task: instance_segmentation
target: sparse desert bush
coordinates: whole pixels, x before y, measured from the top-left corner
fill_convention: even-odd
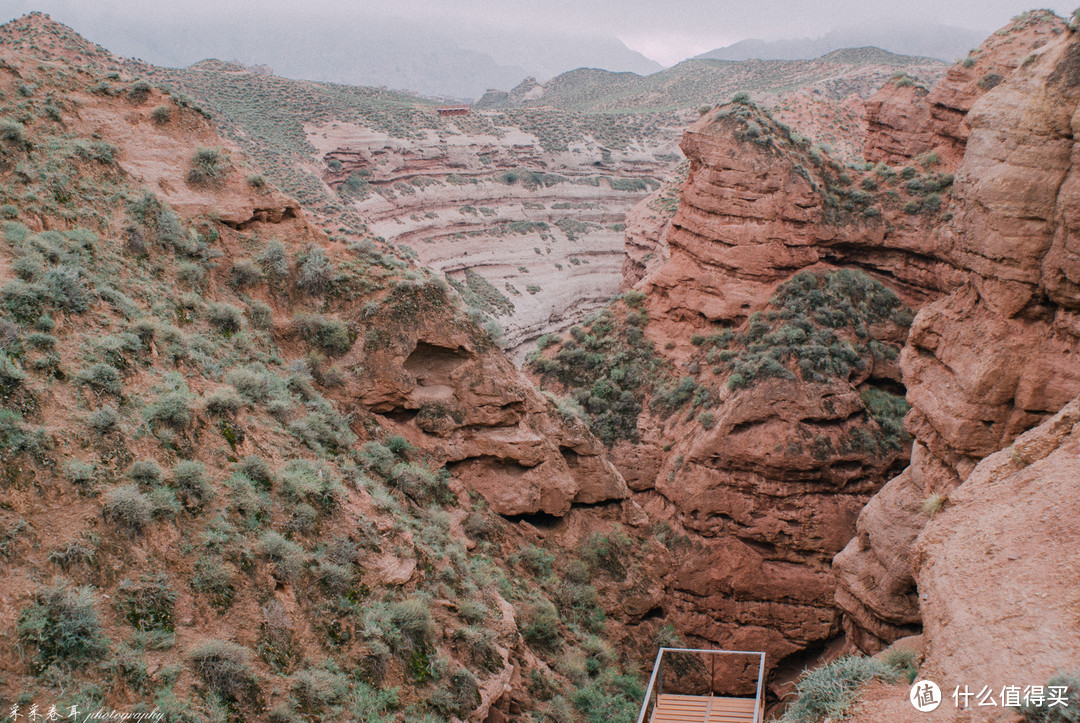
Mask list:
[[[110,405],[101,407],[87,415],[86,419],[88,426],[100,435],[106,435],[115,430],[118,424],[119,416],[116,407]]]
[[[110,365],[102,363],[95,363],[79,372],[76,376],[76,382],[100,392],[112,394],[119,396],[121,394],[120,375],[118,371]]]
[[[328,706],[340,702],[348,692],[348,682],[344,676],[324,670],[315,670],[309,669],[300,672],[293,676],[290,689],[300,711],[309,715],[317,714]]]
[[[195,572],[191,580],[191,585],[194,590],[207,596],[211,605],[220,612],[227,610],[232,604],[236,591],[234,580],[234,573],[229,565],[213,557],[203,557],[196,563]]]
[[[97,471],[94,465],[75,460],[70,460],[65,465],[64,469],[66,478],[78,489],[80,494],[91,494],[95,489],[97,482]]]
[[[224,303],[215,303],[210,305],[207,315],[208,322],[219,332],[225,334],[232,334],[238,332],[242,327],[243,315],[240,309],[230,304]]]
[[[1044,698],[1040,700],[1028,700],[1020,706],[1019,711],[1027,723],[1077,723],[1080,719],[1080,675],[1073,673],[1058,673],[1047,681],[1044,687]],[[1065,703],[1051,701],[1051,696],[1059,701],[1063,699]]]
[[[204,464],[195,461],[187,460],[177,463],[173,469],[172,484],[176,488],[178,497],[187,509],[198,512],[214,493],[207,479]]]
[[[947,496],[939,493],[933,493],[923,500],[921,507],[922,512],[929,517],[933,517],[944,508],[947,502]]]
[[[228,161],[221,150],[215,148],[199,147],[190,159],[191,167],[187,176],[188,181],[192,186],[203,187],[220,185],[229,170]]]
[[[118,607],[128,622],[139,631],[159,630],[170,632],[174,629],[174,609],[176,594],[167,576],[163,574],[141,577],[137,581],[123,580],[117,591]]]
[[[293,324],[302,338],[318,347],[327,354],[334,356],[343,354],[351,348],[353,341],[353,337],[347,325],[342,321],[335,319],[329,319],[319,314],[305,314],[294,316]]]
[[[782,719],[782,723],[818,723],[827,718],[834,720],[844,717],[854,702],[860,688],[872,679],[879,679],[893,683],[898,676],[895,670],[877,659],[857,656],[846,656],[823,666],[804,672],[796,684],[796,699],[788,709]]]
[[[248,302],[248,317],[251,324],[254,328],[265,331],[269,331],[273,326],[273,313],[271,307],[262,301],[256,299]]]
[[[154,108],[151,114],[152,121],[158,125],[163,125],[169,122],[172,117],[172,110],[169,106],[163,105],[159,105]]]
[[[233,263],[231,271],[231,276],[232,284],[237,288],[242,289],[259,283],[263,277],[263,273],[257,265],[250,259],[240,259]]]
[[[214,390],[212,393],[205,398],[205,406],[207,411],[212,414],[220,416],[236,414],[244,405],[244,400],[236,389],[230,385],[223,385]]]
[[[304,293],[314,296],[324,294],[328,291],[336,276],[334,268],[321,247],[313,246],[307,250],[303,256],[297,259],[298,265],[298,271],[297,284]]]
[[[251,651],[237,644],[222,640],[210,639],[196,645],[187,656],[193,672],[207,687],[227,701],[238,702],[249,700],[257,693],[257,681],[250,665]]]
[[[147,491],[159,484],[162,478],[162,470],[153,460],[139,460],[132,463],[125,474],[130,479],[143,491]]]
[[[272,239],[266,245],[262,252],[255,260],[271,284],[276,286],[281,284],[289,275],[290,266],[287,253],[284,245],[280,240]]]
[[[21,645],[28,655],[31,666],[38,672],[55,663],[68,667],[84,665],[106,652],[108,641],[102,631],[94,605],[94,593],[90,587],[73,587],[65,581],[57,581],[36,591],[32,603],[20,612],[17,627]]]
[[[187,427],[191,422],[191,395],[185,392],[178,390],[162,394],[157,402],[148,408],[147,413],[150,420],[155,423],[177,430],[181,430]]]
[[[544,649],[555,650],[561,645],[561,638],[559,630],[559,615],[557,610],[551,602],[543,598],[538,598],[531,602],[523,604],[519,611],[520,615],[520,630],[525,639],[530,643]]]
[[[108,520],[132,533],[140,531],[150,523],[152,507],[149,499],[132,483],[110,489],[104,496],[103,513]]]

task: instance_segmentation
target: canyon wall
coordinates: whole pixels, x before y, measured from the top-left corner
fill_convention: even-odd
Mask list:
[[[1080,391],[1075,251],[1071,242],[1075,220],[1073,116],[1079,96],[1075,83],[1077,39],[1057,24],[1048,25],[1053,42],[1044,46],[975,102],[961,123],[966,140],[956,176],[956,216],[942,235],[939,255],[958,269],[964,281],[954,291],[919,311],[900,360],[912,410],[905,423],[915,440],[911,466],[888,484],[860,516],[857,537],[834,562],[840,583],[837,599],[846,612],[846,625],[852,644],[872,652],[900,636],[916,630],[925,618],[911,561],[914,541],[935,507],[963,483],[980,459],[1008,445],[1016,436],[1058,411]]]
[[[616,442],[611,454],[644,510],[688,537],[692,544],[666,579],[668,612],[679,629],[709,645],[767,650],[777,683],[806,656],[825,649],[844,629],[848,643],[869,652],[922,628],[913,564],[915,539],[931,514],[981,460],[1060,409],[1079,392],[1075,306],[1077,270],[1071,235],[1075,38],[1054,15],[1035,12],[1018,17],[929,91],[912,82],[890,82],[867,105],[866,165],[841,166],[756,108],[732,103],[704,116],[682,138],[689,169],[674,216],[661,212],[661,193],[634,211],[627,239],[626,286],[645,292],[646,334],[674,374],[710,391],[703,406],[666,417],[647,406],[638,423],[638,441]],[[897,360],[869,353],[854,371],[826,379],[800,374],[805,353],[770,336],[787,333],[793,279],[807,286],[806,273],[832,280],[839,269],[861,269],[918,312],[914,319],[895,314],[866,325],[872,340],[902,350]],[[880,443],[888,421],[870,415],[870,399],[884,392],[903,395],[912,406],[904,421],[911,452]],[[860,425],[880,444],[861,449],[843,442]],[[794,366],[769,371],[754,350]]]

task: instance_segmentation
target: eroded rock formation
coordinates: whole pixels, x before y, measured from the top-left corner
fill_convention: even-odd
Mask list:
[[[525,345],[546,332],[561,331],[606,303],[618,289],[627,211],[648,194],[678,161],[677,127],[660,125],[639,139],[627,137],[622,148],[608,148],[591,136],[583,136],[563,150],[551,150],[549,141],[515,127],[472,128],[463,124],[461,134],[429,133],[422,139],[397,139],[344,123],[309,128],[309,139],[329,165],[325,180],[335,188],[362,178],[363,190],[351,197],[375,234],[412,249],[421,263],[462,283],[489,284],[485,289],[495,304],[488,311],[505,329],[504,347],[512,356],[521,356]]]
[[[771,378],[749,386],[730,382],[732,346],[713,374],[729,384],[715,392],[706,424],[693,411],[665,419],[650,409],[639,426],[639,443],[617,443],[611,455],[645,510],[687,535],[693,544],[668,579],[668,609],[679,628],[712,644],[760,647],[780,666],[822,646],[839,631],[838,604],[849,643],[870,653],[900,637],[921,631],[926,611],[913,566],[916,540],[930,516],[983,459],[1053,414],[1080,392],[1076,311],[1078,269],[1073,241],[1073,115],[1078,105],[1077,40],[1054,15],[1034,11],[1014,20],[931,90],[898,78],[868,104],[867,160],[882,164],[871,170],[841,168],[755,110],[729,106],[707,116],[683,136],[689,171],[674,218],[638,209],[642,227],[628,235],[626,273],[631,284],[646,293],[647,333],[677,373],[715,390],[697,346],[725,330],[740,335],[776,307],[774,295],[796,274],[856,267],[865,270],[920,310],[912,325],[875,338],[904,346],[898,362],[814,385],[801,378]],[[906,394],[912,408],[905,425],[913,440],[909,466],[882,487],[908,458],[842,452],[843,429],[865,414],[865,398],[856,392],[875,386]],[[784,442],[816,439],[833,435],[827,456]],[[669,256],[649,268],[642,260],[661,250]],[[935,572],[943,590],[947,573]]]

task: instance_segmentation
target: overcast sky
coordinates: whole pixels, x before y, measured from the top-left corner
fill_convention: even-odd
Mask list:
[[[887,22],[941,24],[989,32],[1005,24],[1013,15],[1034,7],[1023,0],[908,0],[890,3],[867,0],[305,0],[185,0],[173,3],[165,0],[0,0],[0,15],[6,20],[33,9],[43,10],[70,24],[89,13],[121,18],[134,14],[173,18],[192,15],[218,17],[224,22],[241,21],[257,33],[260,18],[299,11],[349,15],[355,18],[392,15],[443,23],[449,28],[461,24],[596,35],[615,36],[631,48],[666,65],[697,54],[747,38],[774,39],[816,37],[834,29]],[[1064,16],[1071,12],[1077,0],[1066,2],[1040,2]]]

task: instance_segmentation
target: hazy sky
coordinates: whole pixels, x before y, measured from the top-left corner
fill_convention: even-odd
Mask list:
[[[1033,7],[1048,7],[1064,16],[1073,10],[1077,0],[1042,2],[1034,6],[1023,0],[906,0],[902,3],[865,0],[313,0],[185,0],[176,3],[160,0],[0,0],[0,15],[5,20],[37,8],[69,23],[90,13],[120,18],[134,14],[171,18],[189,15],[220,17],[222,21],[241,20],[257,33],[260,18],[300,11],[354,16],[391,15],[444,23],[449,29],[456,25],[510,27],[617,37],[634,50],[667,65],[693,55],[748,38],[770,39],[816,37],[834,29],[883,22],[944,24],[989,32],[1005,24],[1013,15]]]

